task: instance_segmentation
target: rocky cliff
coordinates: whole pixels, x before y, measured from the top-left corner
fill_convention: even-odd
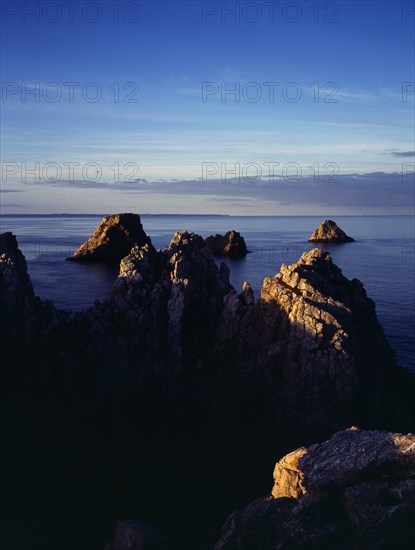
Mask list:
[[[169,534],[184,548],[194,548],[200,532],[213,539],[220,520],[239,504],[263,492],[272,460],[288,450],[324,438],[349,425],[405,431],[414,429],[412,377],[399,367],[376,319],[375,308],[359,281],[346,279],[327,253],[314,249],[264,283],[261,295],[256,301],[247,282],[239,294],[229,283],[229,270],[225,264],[217,267],[203,238],[188,232],[175,234],[166,250],[156,251],[149,240],[133,247],[123,259],[110,299],[78,314],[62,311],[34,296],[24,259],[10,233],[0,239],[0,302],[7,329],[1,351],[5,416],[11,441],[10,467],[15,473],[11,492],[30,489],[33,495],[39,494],[37,483],[43,486],[41,505],[32,504],[33,513],[42,526],[49,513],[48,529],[21,532],[28,537],[25,547],[30,548],[30,537],[40,536],[38,547],[46,548],[50,529],[62,532],[62,517],[51,503],[57,500],[82,523],[73,533],[87,537],[85,547],[92,548],[93,526],[82,524],[83,513],[92,513],[99,522],[135,516]],[[19,467],[22,456],[32,455],[31,464]],[[246,470],[256,472],[248,483]],[[64,485],[62,495],[53,492]],[[112,538],[103,532],[104,542]],[[169,472],[161,477],[167,463]]]

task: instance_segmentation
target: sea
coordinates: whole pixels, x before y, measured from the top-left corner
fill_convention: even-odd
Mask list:
[[[378,318],[391,345],[397,353],[398,363],[415,373],[415,219],[411,216],[337,216],[333,219],[356,242],[337,245],[316,245],[307,241],[314,229],[323,221],[321,217],[178,215],[141,215],[142,225],[157,249],[167,246],[175,232],[187,230],[205,236],[217,233],[224,233],[232,229],[241,232],[250,252],[244,259],[219,259],[229,265],[232,283],[239,292],[244,281],[250,282],[257,298],[265,277],[273,276],[279,272],[282,263],[289,264],[296,262],[302,253],[316,246],[322,247],[329,252],[346,277],[361,279],[369,297],[375,301]],[[0,232],[11,231],[16,235],[20,248],[26,257],[29,272],[36,294],[43,299],[52,300],[57,307],[79,311],[91,307],[96,300],[102,301],[107,299],[117,274],[116,270],[102,265],[91,265],[65,261],[79,245],[86,241],[102,219],[103,215],[4,215],[1,220]]]

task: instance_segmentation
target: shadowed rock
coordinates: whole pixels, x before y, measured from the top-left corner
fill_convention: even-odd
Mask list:
[[[334,243],[339,243],[354,242],[354,239],[346,234],[343,230],[339,228],[335,222],[331,220],[325,220],[313,233],[309,239],[309,242]]]
[[[205,241],[208,247],[212,249],[215,256],[228,256],[234,258],[244,257],[248,253],[244,239],[239,232],[232,230],[223,235],[218,234],[206,237]]]
[[[272,496],[257,500],[244,509],[236,512],[225,523],[215,550],[250,550],[257,547],[266,550],[295,548],[299,550],[311,548],[367,549],[411,548],[415,534],[415,436],[376,431],[366,431],[353,428],[335,434],[329,441],[299,449],[282,458],[275,466]]]
[[[133,246],[142,246],[146,244],[151,244],[150,238],[145,233],[142,227],[139,214],[118,214],[104,217],[100,225],[96,227],[91,237],[74,252],[73,255],[66,260],[82,262],[99,262],[114,265],[118,265],[121,259],[129,254]]]
[[[29,306],[34,297],[34,294],[30,278],[27,272],[27,264],[24,256],[18,248],[16,237],[9,231],[0,235],[0,312],[4,315],[13,315]]]
[[[116,522],[117,524],[115,539],[113,544],[107,545],[105,550],[171,550],[171,545],[167,537],[151,527],[133,519]]]

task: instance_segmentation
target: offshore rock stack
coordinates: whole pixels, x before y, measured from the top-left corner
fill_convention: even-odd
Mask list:
[[[398,366],[376,317],[375,308],[359,280],[345,278],[328,253],[314,248],[291,266],[282,265],[279,275],[265,279],[260,297],[255,301],[251,287],[246,282],[239,293],[230,284],[227,264],[216,265],[204,238],[189,232],[176,233],[166,250],[156,250],[144,232],[139,243],[132,245],[122,262],[110,299],[78,314],[56,309],[52,303],[35,298],[24,259],[12,234],[0,237],[0,298],[3,342],[1,350],[5,417],[11,433],[21,433],[16,450],[20,456],[34,455],[32,466],[20,471],[13,491],[33,489],[44,479],[44,494],[41,504],[31,508],[37,522],[60,535],[63,529],[62,515],[52,503],[56,497],[46,481],[53,475],[66,487],[58,499],[68,507],[74,527],[72,545],[78,544],[82,532],[84,547],[94,547],[96,532],[89,526],[75,527],[87,513],[104,525],[123,517],[129,509],[142,520],[167,533],[177,548],[198,548],[217,537],[218,528],[231,510],[265,492],[271,462],[294,448],[318,442],[353,424],[365,428],[405,432],[415,429],[413,410],[413,378]],[[36,532],[39,547],[46,547],[41,526]],[[79,486],[88,495],[78,502]],[[159,474],[169,464],[169,476]],[[245,471],[253,472],[248,483]],[[19,463],[11,459],[11,470]],[[138,216],[134,227],[142,226]]]
[[[74,254],[66,260],[89,263],[98,262],[114,265],[119,265],[120,260],[124,257],[129,254],[133,246],[143,246],[146,244],[151,244],[151,240],[145,233],[142,227],[141,221],[139,215],[128,213],[123,214],[117,214],[104,217],[100,225],[96,227],[91,237],[74,252]]]
[[[309,242],[326,243],[341,243],[354,242],[354,239],[346,234],[343,230],[339,228],[335,222],[331,220],[324,220],[320,225],[313,233],[309,239]]]
[[[218,234],[206,237],[205,241],[207,246],[211,248],[215,256],[228,256],[232,258],[238,258],[245,257],[248,252],[244,238],[240,234],[240,233],[233,230],[223,235]]]

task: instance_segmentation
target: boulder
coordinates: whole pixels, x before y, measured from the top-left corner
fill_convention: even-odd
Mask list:
[[[295,548],[299,550],[311,548],[367,549],[411,548],[415,534],[415,435],[363,430],[352,428],[337,433],[328,441],[295,451],[284,457],[277,463],[274,472],[274,486],[271,497],[265,497],[232,514],[225,524],[220,538],[215,547],[216,550],[249,550],[256,548],[267,550]]]
[[[116,530],[115,539],[110,550],[170,550],[171,546],[167,537],[152,527],[133,519],[118,521]]]
[[[232,258],[237,258],[244,257],[248,253],[244,239],[239,232],[232,230],[223,235],[217,234],[206,237],[205,241],[208,247],[212,249],[214,255],[219,256],[228,256]]]
[[[341,243],[352,242],[355,240],[346,234],[343,230],[339,228],[335,222],[331,220],[325,220],[319,226],[313,233],[309,239],[309,242],[334,243]]]
[[[144,232],[139,215],[128,213],[117,214],[104,217],[100,225],[96,227],[90,238],[76,250],[72,256],[66,259],[71,261],[86,262],[99,262],[111,265],[119,265],[121,259],[128,255],[134,246],[143,246],[146,244],[151,244],[151,240]]]

